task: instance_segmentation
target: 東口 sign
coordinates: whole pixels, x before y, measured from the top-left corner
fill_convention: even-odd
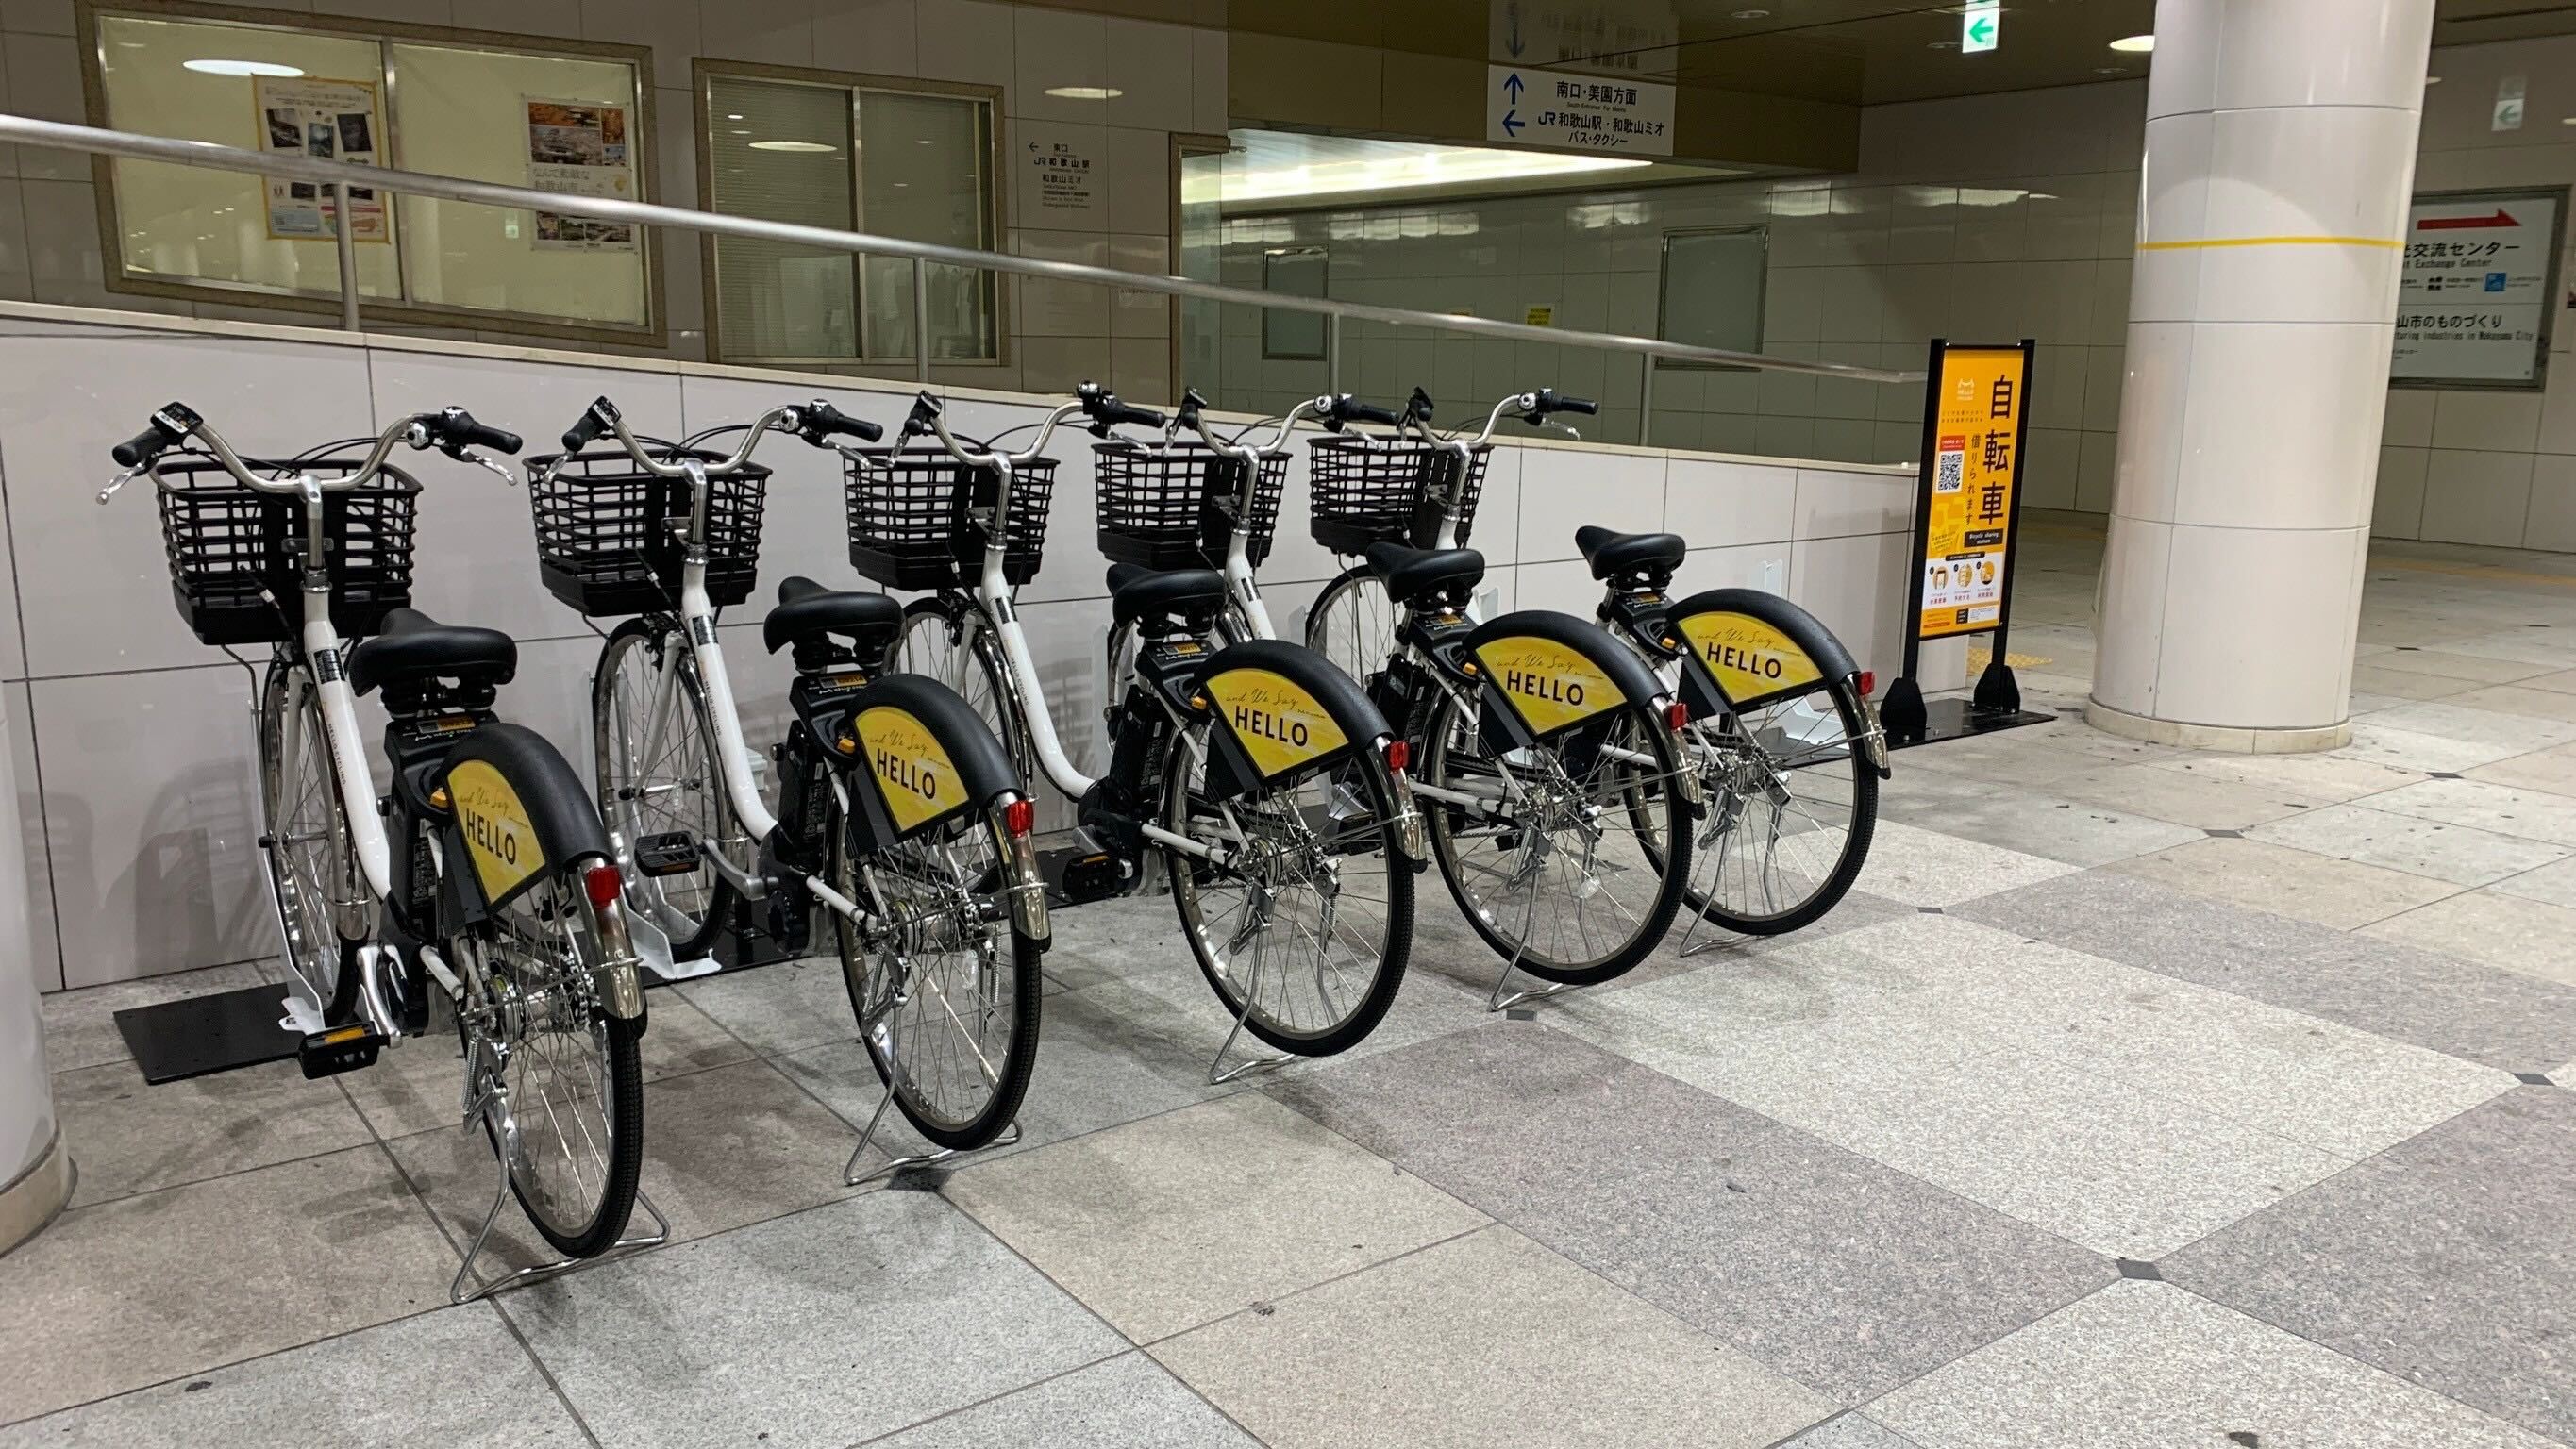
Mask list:
[[[1674,87],[1663,84],[1506,65],[1488,66],[1488,139],[1567,150],[1667,156],[1673,154]]]
[[[2430,194],[2415,198],[2407,220],[2391,376],[2396,385],[2537,388],[2543,387],[2566,189]]]
[[[1928,455],[1918,497],[1916,607],[1917,637],[1927,639],[1986,632],[1997,627],[2007,591],[2030,357],[2024,347],[1950,347],[1942,348],[1928,408]]]

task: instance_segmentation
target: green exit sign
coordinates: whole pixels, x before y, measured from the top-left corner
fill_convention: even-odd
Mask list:
[[[1993,51],[1999,47],[2000,13],[2000,0],[1968,0],[1962,11],[1962,24],[1960,49],[1963,54]]]

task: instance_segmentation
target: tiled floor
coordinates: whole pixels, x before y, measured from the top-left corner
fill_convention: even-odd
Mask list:
[[[447,1126],[456,1068],[433,1043],[406,1046],[371,1073],[313,1085],[285,1067],[153,1090],[134,1079],[107,1015],[172,989],[240,985],[254,967],[47,1000],[58,1096],[82,1176],[77,1206],[0,1266],[0,1445],[948,1446],[1787,1445],[1802,1449],[2295,1449],[2576,1444],[2576,560],[2414,549],[2379,555],[2366,600],[2354,746],[2323,757],[2196,756],[2098,736],[2074,720],[1901,754],[1861,892],[1800,936],[1653,962],[1621,982],[1499,1018],[1481,1010],[1494,967],[1430,888],[1409,983],[1382,1032],[1345,1058],[1211,1089],[1203,1069],[1226,1027],[1153,900],[1061,912],[1038,1072],[1019,1145],[943,1175],[848,1191],[839,1168],[876,1094],[832,968],[781,966],[656,994],[648,1049],[649,1191],[673,1221],[674,1244],[483,1305],[444,1307],[445,1284],[488,1181],[484,1149]],[[2013,648],[2035,706],[2070,710],[2085,689],[2096,540],[2044,522],[2023,567]]]

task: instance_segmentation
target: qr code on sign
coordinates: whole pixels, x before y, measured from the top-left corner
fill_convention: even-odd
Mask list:
[[[1937,493],[1956,493],[1963,487],[1965,451],[1944,451],[1937,456],[1935,487]]]

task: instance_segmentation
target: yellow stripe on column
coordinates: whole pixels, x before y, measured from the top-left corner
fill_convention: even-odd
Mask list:
[[[2274,246],[2342,246],[2389,249],[2400,249],[2405,245],[2402,239],[2358,236],[2303,235],[2264,236],[2150,241],[2138,242],[2137,250],[2144,251]]]

